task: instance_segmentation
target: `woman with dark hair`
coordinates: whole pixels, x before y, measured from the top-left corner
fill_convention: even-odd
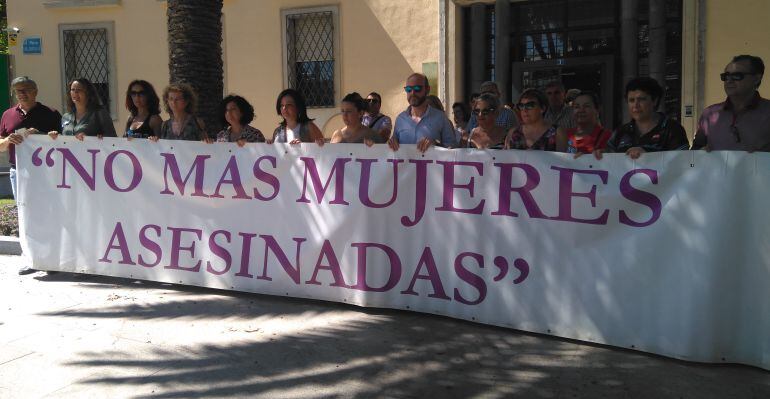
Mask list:
[[[162,122],[159,105],[160,101],[154,88],[150,83],[144,80],[134,80],[129,84],[125,99],[125,105],[130,114],[126,124],[126,137],[130,140],[134,138],[149,138],[156,141],[160,135]]]
[[[362,124],[362,120],[367,107],[366,101],[357,93],[355,92],[349,94],[344,97],[341,103],[341,113],[345,127],[334,132],[330,141],[332,143],[363,143],[370,147],[375,143],[384,143],[385,141],[378,132]]]
[[[315,142],[321,146],[324,142],[324,137],[320,130],[307,115],[307,110],[304,97],[297,91],[293,89],[286,89],[279,94],[276,103],[276,113],[282,117],[282,121],[278,127],[274,131],[272,142],[294,144]]]
[[[169,120],[164,121],[161,127],[161,139],[172,140],[203,141],[210,142],[205,129],[205,124],[201,119],[195,116],[197,105],[197,96],[191,86],[187,84],[171,84],[164,89],[163,95],[164,107],[171,117]]]
[[[684,128],[676,121],[657,111],[664,94],[663,89],[655,79],[648,77],[638,77],[631,80],[626,87],[625,96],[632,121],[621,126],[614,132],[607,145],[606,152],[619,152],[626,153],[631,159],[636,159],[646,152],[651,152],[689,149],[689,143]],[[602,151],[595,152],[596,159],[601,159]]]
[[[475,115],[478,125],[472,130],[468,139],[468,148],[487,149],[504,149],[507,133],[503,126],[498,126],[495,122],[499,114],[501,105],[499,98],[491,93],[483,93],[474,104],[473,115]]]
[[[588,91],[581,91],[572,101],[572,105],[575,124],[575,127],[566,129],[567,143],[566,153],[573,153],[575,158],[579,157],[583,154],[591,154],[598,150],[603,150],[606,146],[611,134],[609,130],[603,127],[599,121],[599,114],[600,104],[598,96],[594,92]]]
[[[520,113],[520,117],[521,125],[510,132],[506,142],[505,149],[510,149],[554,151],[564,151],[566,147],[566,136],[561,128],[549,123],[543,118],[548,108],[548,102],[547,98],[540,90],[534,89],[527,89],[522,93],[516,106]]]
[[[231,94],[224,98],[219,105],[218,112],[222,118],[222,122],[225,128],[217,134],[216,142],[236,142],[239,147],[243,147],[246,142],[266,142],[265,138],[261,131],[249,125],[255,116],[253,106],[244,98],[240,96]]]
[[[110,114],[101,104],[98,93],[94,85],[88,80],[84,78],[78,78],[71,81],[68,85],[67,108],[68,112],[63,115],[61,120],[62,134],[66,136],[73,136],[82,141],[85,136],[106,137],[117,137]],[[54,139],[59,135],[56,131],[48,133]]]

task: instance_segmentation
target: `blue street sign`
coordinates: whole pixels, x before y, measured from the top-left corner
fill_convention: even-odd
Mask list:
[[[23,39],[23,54],[42,54],[42,41],[41,37],[28,37]]]

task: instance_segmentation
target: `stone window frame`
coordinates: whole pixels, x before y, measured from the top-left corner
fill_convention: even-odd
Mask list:
[[[66,97],[68,93],[66,86],[68,82],[66,77],[65,64],[64,32],[70,30],[93,29],[106,29],[107,33],[107,61],[109,73],[108,85],[110,96],[110,102],[109,111],[113,121],[118,121],[118,102],[123,98],[119,96],[117,84],[116,51],[115,38],[115,25],[114,21],[105,21],[101,22],[77,23],[72,24],[68,23],[59,24],[59,50],[60,74],[64,95],[62,98],[62,109],[66,112]]]
[[[325,106],[312,106],[308,105],[308,109],[315,108],[334,108],[340,103],[341,97],[341,52],[340,33],[339,6],[335,5],[327,6],[282,9],[280,13],[281,23],[281,44],[282,58],[283,88],[290,88],[289,81],[288,58],[287,17],[293,15],[326,12],[332,12],[333,36],[334,86],[333,104]]]

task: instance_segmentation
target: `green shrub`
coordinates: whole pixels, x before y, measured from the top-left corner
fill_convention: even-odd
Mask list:
[[[18,215],[17,208],[15,204],[13,205],[0,205],[0,235],[13,236],[19,236]]]

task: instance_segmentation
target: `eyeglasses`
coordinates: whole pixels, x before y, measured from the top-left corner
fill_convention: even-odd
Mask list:
[[[406,93],[410,93],[413,92],[418,93],[422,91],[423,90],[423,86],[421,85],[414,85],[412,86],[405,86],[404,89]]]
[[[381,101],[377,99],[366,99],[365,101],[370,104],[374,103],[378,103]]]
[[[518,103],[516,107],[520,110],[532,110],[538,107],[540,105],[536,102],[528,102],[524,103]]]
[[[493,107],[487,107],[489,108],[481,109],[473,109],[472,113],[477,116],[482,116],[486,117],[488,115],[492,113],[497,109]]]
[[[720,79],[724,82],[729,80],[730,81],[740,81],[744,79],[746,75],[754,75],[754,73],[740,72],[736,72],[728,73],[730,72],[725,72],[720,74]]]
[[[731,132],[737,144],[741,142],[741,138],[740,133],[736,125],[731,125]]]
[[[130,94],[131,97],[141,96],[145,96],[147,93],[144,91],[131,91]]]

